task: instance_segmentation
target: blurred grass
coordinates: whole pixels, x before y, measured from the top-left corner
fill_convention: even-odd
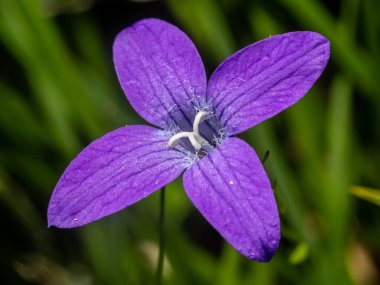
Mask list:
[[[368,187],[356,186],[356,185],[351,187],[350,192],[354,195],[358,197],[373,203],[379,206],[380,206],[380,190],[369,188]]]
[[[167,256],[172,269],[165,278],[166,284],[379,284],[380,248],[378,242],[379,208],[364,201],[358,201],[350,195],[351,184],[379,188],[380,98],[379,61],[380,2],[373,0],[342,0],[339,4],[314,0],[244,1],[222,0],[169,0],[158,4],[133,4],[142,11],[139,15],[152,16],[151,7],[158,7],[172,16],[197,45],[207,65],[208,75],[225,58],[248,43],[278,33],[295,30],[312,30],[320,32],[331,41],[331,59],[326,71],[306,97],[292,108],[243,134],[262,157],[268,149],[270,154],[265,166],[271,179],[281,212],[282,238],[280,249],[271,264],[260,264],[244,259],[225,243],[219,246],[221,241],[198,215],[184,193],[180,178],[167,187]],[[116,127],[138,121],[124,99],[112,67],[111,43],[105,41],[100,22],[90,11],[53,17],[37,0],[1,0],[0,5],[0,38],[6,64],[12,63],[12,69],[2,64],[0,84],[0,183],[1,225],[9,230],[1,236],[0,284],[29,284],[13,264],[36,254],[70,272],[71,284],[89,284],[77,276],[90,275],[92,284],[152,284],[154,275],[147,253],[140,249],[146,240],[157,245],[158,194],[154,195],[123,212],[83,228],[70,231],[46,229],[45,212],[50,194],[61,172],[78,151],[90,141]],[[354,195],[376,201],[376,192],[355,188]],[[364,249],[365,263],[349,254],[354,244]],[[359,269],[372,278],[360,277]],[[23,265],[33,267],[34,258]],[[346,264],[354,264],[358,270],[354,271]],[[22,249],[15,236],[21,236]]]

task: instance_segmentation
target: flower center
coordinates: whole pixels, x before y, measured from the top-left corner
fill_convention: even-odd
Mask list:
[[[193,131],[191,132],[179,132],[175,134],[169,139],[168,143],[169,147],[175,147],[176,143],[182,138],[188,138],[191,144],[194,148],[197,152],[198,151],[202,149],[206,151],[207,152],[211,151],[213,148],[204,137],[200,134],[199,127],[200,122],[205,119],[205,118],[207,114],[205,111],[199,111],[196,115],[194,119],[193,126]]]

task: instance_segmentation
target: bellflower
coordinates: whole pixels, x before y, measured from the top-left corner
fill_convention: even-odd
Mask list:
[[[48,207],[48,224],[63,228],[70,228],[84,225],[123,209],[149,195],[174,180],[183,172],[184,189],[195,206],[213,227],[240,253],[253,260],[265,262],[272,258],[278,246],[280,238],[280,225],[277,207],[269,179],[255,151],[244,141],[234,136],[277,114],[292,105],[305,95],[324,70],[329,57],[329,41],[316,32],[294,32],[273,36],[246,47],[226,59],[213,73],[207,85],[205,70],[199,55],[191,40],[175,26],[158,19],[145,19],[120,32],[116,39],[113,48],[115,68],[122,88],[134,109],[147,121],[156,127],[138,125],[122,127],[107,134],[91,143],[74,159],[65,171],[56,186]]]

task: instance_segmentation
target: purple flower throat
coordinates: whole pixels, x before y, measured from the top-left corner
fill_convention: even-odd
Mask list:
[[[210,152],[225,139],[225,135],[223,129],[217,120],[215,115],[212,111],[196,110],[196,112],[191,129],[185,128],[179,131],[174,131],[172,136],[168,142],[168,146],[177,149],[186,155],[195,162],[197,158],[202,158]]]

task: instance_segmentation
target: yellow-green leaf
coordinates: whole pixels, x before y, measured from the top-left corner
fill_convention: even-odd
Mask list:
[[[368,201],[380,206],[380,190],[375,189],[361,186],[359,186],[353,185],[355,186],[351,186],[350,190],[351,194],[352,194],[357,197]]]
[[[302,242],[301,241],[291,253],[289,257],[289,262],[294,265],[301,263],[308,257],[309,253],[309,248],[307,244],[308,243]]]

